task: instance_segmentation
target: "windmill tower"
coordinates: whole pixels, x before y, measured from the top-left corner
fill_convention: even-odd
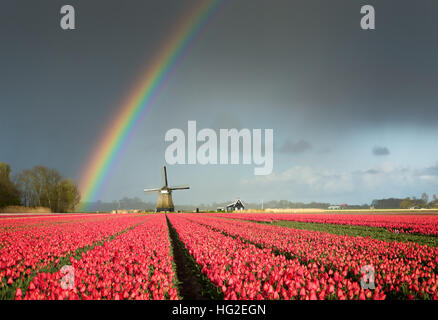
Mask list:
[[[156,212],[166,211],[170,212],[174,212],[174,205],[172,199],[172,191],[176,190],[180,190],[189,189],[189,185],[177,186],[169,187],[168,184],[166,166],[163,166],[162,173],[163,187],[159,188],[144,189],[144,192],[159,192],[158,200],[156,208]]]

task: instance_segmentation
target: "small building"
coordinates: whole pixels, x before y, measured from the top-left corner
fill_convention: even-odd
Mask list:
[[[236,201],[226,206],[226,211],[228,212],[238,210],[240,211],[245,209],[244,205],[240,199],[237,199]]]
[[[328,207],[328,210],[340,210],[343,208],[339,205],[332,205]]]

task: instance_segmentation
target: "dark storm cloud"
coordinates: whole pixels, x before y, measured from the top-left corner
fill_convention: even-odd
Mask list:
[[[361,30],[359,26],[359,1],[339,1],[297,2],[291,1],[291,8],[299,6],[299,10],[293,10],[287,38],[294,40],[286,43],[283,49],[290,54],[291,61],[283,66],[295,81],[283,82],[279,85],[289,89],[291,99],[298,101],[292,107],[285,101],[283,108],[289,109],[292,116],[299,108],[308,121],[313,120],[315,127],[322,124],[325,128],[341,125],[347,129],[361,127],[369,128],[384,125],[434,126],[438,111],[436,104],[438,100],[438,92],[435,87],[438,82],[438,42],[433,40],[437,24],[430,12],[438,10],[438,1],[420,1],[417,6],[411,1],[367,1],[376,9],[376,30],[371,32]],[[317,5],[318,11],[310,13]],[[280,58],[277,63],[285,61]]]
[[[262,106],[279,112],[283,118],[298,118],[319,131],[330,130],[342,124],[345,129],[397,124],[422,126],[436,125],[438,93],[435,87],[438,82],[438,43],[435,39],[437,23],[432,13],[438,11],[438,2],[431,0],[414,2],[406,0],[366,1],[376,9],[376,31],[362,31],[359,26],[361,1],[341,0],[328,1],[276,0],[272,2],[255,0],[251,1],[230,1],[212,21],[212,26],[202,41],[202,52],[191,63],[183,93],[188,96],[206,97],[212,102],[224,101],[223,108],[232,113],[226,99],[233,101],[246,100],[247,105],[241,112],[255,112],[252,99],[265,100],[271,104]],[[0,65],[4,73],[13,76],[0,78],[0,86],[31,87],[29,94],[47,91],[52,83],[59,95],[66,95],[69,89],[81,92],[87,91],[87,83],[100,85],[93,92],[105,93],[110,101],[120,101],[138,76],[148,58],[154,55],[158,45],[166,39],[175,24],[190,11],[196,1],[126,1],[111,1],[76,2],[78,30],[73,33],[62,32],[58,27],[60,1],[54,1],[55,5],[40,1],[33,5],[18,1],[5,1],[5,9],[0,12],[0,35],[7,46],[2,47],[2,57],[17,62]],[[93,120],[100,123],[98,106],[105,104],[90,94],[91,98],[82,96],[72,106],[86,110]],[[183,108],[173,103],[172,112],[175,116],[190,114],[191,107]],[[197,72],[205,75],[205,82],[201,83],[189,77]],[[13,90],[5,89],[9,96],[17,93]],[[118,102],[104,108],[118,108]],[[216,83],[210,87],[204,87],[212,81]],[[197,53],[191,51],[187,60]],[[63,81],[67,75],[71,82]],[[48,103],[44,108],[54,108]],[[91,111],[89,105],[97,106]]]
[[[377,143],[373,134],[407,132],[407,128],[417,133],[420,142],[436,135],[438,66],[438,44],[436,40],[438,1],[434,0],[330,0],[240,0],[230,1],[211,19],[198,40],[193,43],[150,109],[148,115],[132,135],[134,144],[121,155],[119,174],[112,172],[108,182],[108,200],[117,199],[122,195],[142,190],[149,178],[158,179],[165,149],[164,134],[170,127],[186,130],[187,120],[196,120],[199,128],[273,128],[280,150],[290,154],[304,154],[309,164],[322,164],[330,172],[332,166],[354,164],[356,153],[349,150],[351,145],[362,147],[366,155],[362,162],[377,160],[367,146]],[[76,9],[77,31],[62,31],[59,27],[61,0],[1,0],[0,5],[0,109],[0,130],[1,160],[10,163],[15,171],[41,164],[56,168],[70,178],[80,173],[100,136],[159,50],[167,42],[182,19],[190,14],[203,0],[119,0],[69,1]],[[194,197],[221,198],[234,197],[240,190],[230,191],[229,181],[241,177],[241,167],[204,167],[205,175],[200,175],[198,166],[180,168],[181,175],[190,174],[195,189],[197,183],[199,192],[192,193],[195,203],[200,201]],[[376,31],[360,30],[360,7],[365,4],[375,5],[376,13]],[[311,182],[315,174],[310,169],[304,177],[301,169],[291,173]],[[409,141],[382,142],[391,146],[392,154],[399,152],[395,146]],[[205,179],[215,181],[215,193],[205,186]],[[275,197],[288,197],[291,193],[284,187]],[[425,170],[433,174],[437,168],[432,167]],[[328,158],[321,163],[321,152]],[[289,137],[297,138],[281,145]],[[406,162],[410,163],[410,154],[406,153]],[[287,165],[280,160],[277,167]],[[348,190],[348,182],[340,189]],[[346,158],[336,156],[342,151]]]
[[[390,154],[390,152],[388,148],[387,147],[383,147],[377,146],[372,149],[372,151],[373,155],[378,156],[385,156]]]
[[[279,149],[278,151],[283,153],[296,154],[302,153],[308,151],[312,149],[312,146],[308,141],[302,140],[296,142],[290,141],[292,140],[288,140],[283,143],[283,144]]]

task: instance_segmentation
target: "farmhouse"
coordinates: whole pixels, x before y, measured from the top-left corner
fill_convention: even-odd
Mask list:
[[[244,205],[240,199],[237,199],[236,201],[226,206],[226,210],[228,211],[243,210],[245,209]]]

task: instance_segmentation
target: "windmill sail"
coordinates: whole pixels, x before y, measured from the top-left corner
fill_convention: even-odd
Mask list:
[[[162,176],[163,186],[166,187],[168,186],[167,175],[167,173],[166,166],[163,166],[162,171]]]
[[[182,185],[178,186],[172,186],[168,188],[171,190],[182,190],[189,189],[191,188],[187,185]]]

